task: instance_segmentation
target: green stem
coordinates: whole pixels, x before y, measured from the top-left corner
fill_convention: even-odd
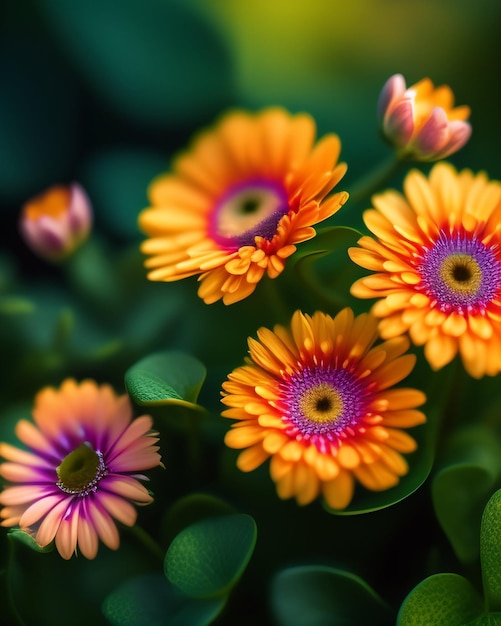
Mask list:
[[[9,543],[9,553],[7,567],[7,571],[5,572],[6,580],[7,594],[10,607],[13,616],[19,626],[27,626],[25,622],[19,612],[15,603],[14,598],[14,592],[13,588],[11,571],[14,560],[15,550],[14,540],[9,537],[8,545]]]
[[[152,538],[150,534],[146,532],[143,528],[136,524],[133,526],[128,528],[129,531],[154,557],[159,560],[163,563],[165,556],[165,552],[157,542]]]
[[[395,175],[402,165],[403,161],[393,153],[392,156],[370,171],[358,181],[355,184],[350,190],[350,202],[358,202],[370,196],[375,192],[379,190]]]

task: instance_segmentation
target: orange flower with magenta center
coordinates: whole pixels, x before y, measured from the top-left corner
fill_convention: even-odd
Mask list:
[[[314,225],[331,216],[344,204],[349,195],[344,191],[327,197],[346,172],[346,164],[337,164],[341,143],[336,135],[327,135],[314,146],[315,122],[306,114],[292,115],[277,107],[254,114],[241,111],[232,112],[223,117],[214,129],[206,131],[196,138],[191,151],[179,157],[174,163],[172,173],[160,177],[153,182],[149,190],[151,205],[140,214],[139,226],[149,237],[142,245],[142,251],[149,256],[145,263],[149,279],[155,281],[174,281],[198,274],[201,283],[198,294],[208,304],[221,299],[226,304],[232,304],[249,296],[263,277],[275,278],[284,270],[286,259],[294,253],[298,244],[315,236]]]
[[[290,330],[278,325],[272,330],[260,328],[257,340],[249,338],[249,357],[244,365],[234,370],[223,384],[223,403],[228,407],[221,415],[236,421],[226,435],[225,442],[230,448],[243,449],[236,462],[242,471],[251,471],[270,458],[270,473],[281,498],[295,498],[298,504],[306,504],[322,495],[329,506],[336,509],[346,508],[352,499],[356,480],[369,490],[385,490],[396,485],[409,468],[403,454],[416,450],[415,440],[403,430],[422,423],[426,416],[415,408],[426,402],[424,393],[410,388],[392,389],[413,370],[415,355],[405,354],[410,342],[404,337],[393,339],[375,346],[377,335],[377,319],[368,313],[354,317],[352,309],[344,309],[334,318],[318,311],[311,317],[298,311],[292,317]]]
[[[27,420],[18,421],[15,433],[28,449],[22,450],[5,443],[0,443],[0,456],[7,460],[0,465],[0,476],[11,483],[0,492],[0,517],[2,526],[17,526],[32,534],[37,543],[43,547],[55,540],[56,548],[64,559],[69,559],[78,549],[87,558],[92,559],[97,555],[99,539],[112,550],[119,548],[119,533],[114,519],[130,527],[136,522],[137,513],[133,505],[146,505],[154,500],[141,482],[148,479],[140,472],[160,465],[156,434],[151,431],[152,417],[144,415],[132,421],[132,408],[127,395],[117,396],[110,387],[87,380],[79,384],[67,378],[58,389],[46,388],[37,393],[33,414],[35,424]]]
[[[448,163],[439,163],[433,167],[428,177],[417,171],[410,171],[404,182],[405,195],[390,190],[372,197],[374,208],[364,212],[364,221],[375,237],[363,236],[358,243],[360,247],[349,249],[350,258],[357,264],[376,273],[356,281],[350,291],[359,298],[379,298],[371,311],[381,320],[379,327],[382,338],[394,337],[408,332],[415,345],[424,345],[424,354],[433,369],[440,369],[452,360],[459,351],[465,368],[473,378],[501,373],[501,182],[489,181],[485,173],[473,174],[469,169],[458,172]]]

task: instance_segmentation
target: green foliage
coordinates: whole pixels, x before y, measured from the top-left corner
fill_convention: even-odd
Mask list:
[[[417,585],[405,599],[398,614],[397,626],[464,626],[476,617],[483,610],[483,604],[479,595],[466,579],[456,574],[446,573],[430,576]]]
[[[174,351],[166,351],[147,356],[129,368],[125,374],[125,384],[130,395],[138,404],[149,405],[179,405],[196,410],[203,410],[196,402],[206,374],[205,368],[199,360],[186,353]]]
[[[27,546],[36,552],[43,553],[51,552],[54,548],[54,545],[52,543],[46,546],[42,547],[38,544],[32,536],[26,532],[19,529],[13,529],[8,531],[8,536],[9,540],[19,542]]]
[[[201,520],[187,527],[177,535],[171,544],[165,557],[164,568],[167,579],[189,597],[199,599],[215,598],[227,595],[243,573],[251,557],[255,545],[257,532],[255,522],[250,516],[243,514],[211,517]]]
[[[292,567],[278,572],[273,579],[271,590],[271,604],[278,626],[329,626],[333,624],[342,624],[346,626],[358,626],[363,623],[378,626],[389,625],[392,621],[392,611],[375,592],[359,577],[349,572],[325,566],[311,566]]]
[[[445,456],[446,461],[434,477],[432,484],[432,492],[433,502],[437,517],[459,559],[466,563],[474,562],[479,556],[479,537],[482,514],[493,488],[501,472],[501,446],[490,429],[480,425],[463,427],[451,436]]]
[[[223,609],[226,598],[216,598],[208,600],[194,600],[183,595],[161,575],[149,574],[129,580],[109,595],[103,603],[102,610],[109,623],[115,626],[144,626],[148,625],[163,626],[205,626],[211,623]]]
[[[497,490],[486,505],[482,519],[480,539],[480,548],[484,590],[488,607],[493,610],[501,611],[501,490]]]

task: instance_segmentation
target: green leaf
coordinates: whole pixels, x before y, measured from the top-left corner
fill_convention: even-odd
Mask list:
[[[487,604],[489,608],[497,611],[501,610],[501,490],[497,490],[493,495],[488,502],[484,511],[481,524],[480,543],[480,550],[484,592]]]
[[[43,547],[40,546],[31,535],[24,531],[19,529],[14,529],[9,531],[7,536],[10,540],[14,540],[19,542],[27,546],[33,550],[40,553],[47,553],[52,551],[54,547],[53,542]]]
[[[220,516],[234,513],[235,511],[231,506],[222,500],[208,494],[198,493],[192,493],[178,500],[169,510],[164,520],[163,525],[167,531],[168,543],[180,532],[188,526],[202,519],[215,516]]]
[[[189,597],[202,599],[220,597],[229,593],[244,571],[250,559],[255,545],[257,532],[255,522],[250,516],[242,514],[206,518],[189,526],[176,536],[168,549],[164,563],[164,570],[168,580]]]
[[[357,626],[364,624],[379,626],[392,622],[391,610],[372,589],[359,577],[348,572],[325,566],[299,566],[280,571],[273,579],[271,590],[271,605],[278,626],[329,626],[333,624],[342,624],[348,626]]]
[[[496,612],[494,613],[490,613],[483,615],[472,621],[468,622],[465,626],[501,626],[501,612]]]
[[[106,597],[102,605],[102,611],[107,620],[114,626],[143,626],[147,625],[164,626],[205,626],[211,623],[219,614],[225,605],[225,598],[217,598],[209,600],[197,600],[189,598],[183,595],[162,576],[153,574],[145,574],[137,577],[126,582]]]
[[[194,357],[186,353],[174,351],[166,351],[149,355],[132,366],[125,372],[125,384],[128,391],[135,402],[142,405],[166,405],[170,404],[179,405],[197,410],[204,410],[200,405],[196,404],[200,390],[205,379],[206,371],[202,363]]]
[[[442,573],[428,577],[416,586],[405,599],[400,608],[397,619],[397,626],[463,626],[480,615],[483,611],[483,603],[480,597],[468,580],[461,576],[451,573]]]
[[[492,489],[501,471],[501,447],[490,429],[477,425],[461,429],[451,437],[447,457],[449,463],[436,474],[432,484],[432,497],[437,517],[456,554],[461,561],[469,563],[479,558],[479,537],[482,514]]]

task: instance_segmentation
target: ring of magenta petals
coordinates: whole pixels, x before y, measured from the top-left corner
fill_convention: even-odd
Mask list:
[[[419,263],[418,268],[422,278],[422,283],[418,288],[426,293],[431,299],[435,300],[439,309],[446,313],[454,311],[474,313],[485,310],[489,303],[499,294],[501,285],[501,260],[498,245],[486,246],[473,235],[458,233],[454,236],[442,232],[433,246],[425,251]],[[481,280],[477,289],[472,293],[456,291],[450,288],[443,279],[440,272],[443,263],[451,256],[459,254],[469,256],[478,266],[481,272]]]
[[[278,224],[282,217],[289,212],[288,196],[284,187],[280,182],[257,178],[253,178],[242,182],[232,185],[218,200],[211,214],[209,222],[209,236],[217,243],[223,247],[237,249],[244,246],[254,246],[256,235],[270,241],[276,233]],[[226,235],[221,232],[220,226],[221,212],[230,205],[232,201],[240,196],[244,196],[248,192],[249,199],[263,195],[267,195],[275,208],[267,215],[249,228],[232,235]]]
[[[363,384],[351,373],[343,368],[326,367],[307,367],[291,375],[288,380],[281,384],[281,395],[283,415],[282,419],[287,426],[285,433],[299,441],[308,440],[315,444],[321,451],[328,449],[330,444],[337,445],[339,441],[356,434],[361,419],[366,415],[367,393]],[[342,403],[341,413],[334,420],[323,422],[313,421],[307,417],[301,409],[301,401],[304,395],[320,385],[328,385],[338,394]]]

